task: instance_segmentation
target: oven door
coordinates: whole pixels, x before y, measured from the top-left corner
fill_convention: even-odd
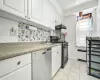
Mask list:
[[[68,46],[63,46],[63,63],[67,62],[68,60]]]

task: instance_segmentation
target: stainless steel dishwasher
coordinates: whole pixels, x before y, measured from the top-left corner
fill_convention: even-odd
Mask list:
[[[49,49],[47,49],[45,56],[45,69],[46,67],[45,72],[46,70],[45,75],[45,80],[52,80],[51,71],[52,73],[51,62],[52,62],[51,59],[52,59],[51,56],[52,52],[51,54],[51,48]]]
[[[32,80],[52,80],[51,75],[51,48],[47,49],[38,51],[32,53]]]

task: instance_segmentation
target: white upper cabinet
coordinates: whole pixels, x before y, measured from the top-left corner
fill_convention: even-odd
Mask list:
[[[50,8],[50,4],[48,0],[43,0],[43,24],[47,26],[48,28],[50,25],[50,14],[51,16]]]
[[[0,14],[0,16],[6,17],[14,20],[21,21],[27,23],[28,21],[32,22],[29,24],[32,24],[34,22],[41,25],[45,26],[54,30],[55,30],[55,20],[58,20],[55,18],[60,16],[56,16],[60,13],[57,13],[56,9],[52,4],[53,0],[0,0],[0,10],[4,11],[2,12],[5,13],[7,12],[11,14],[8,15],[8,14]],[[27,19],[26,20],[22,20],[23,17],[23,19]],[[15,15],[10,15],[13,14]],[[22,18],[20,18],[21,16]]]
[[[51,14],[50,27],[51,29],[55,30],[55,23],[56,17],[55,19],[56,12],[55,14],[55,9],[52,5],[51,7]]]
[[[57,20],[56,25],[62,24],[60,23],[63,23],[63,16],[61,16],[56,10],[56,22]]]
[[[28,4],[29,8],[28,7],[29,12],[28,10],[29,19],[33,21],[38,23],[42,23],[42,15],[43,11],[42,13],[43,9],[43,0],[29,0],[29,6]]]
[[[55,29],[55,10],[53,6],[52,5],[49,0],[43,0],[43,24],[48,27],[54,29]]]
[[[0,0],[0,9],[15,15],[20,16],[25,18],[27,15],[27,0]]]

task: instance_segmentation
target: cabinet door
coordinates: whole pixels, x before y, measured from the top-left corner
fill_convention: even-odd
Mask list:
[[[55,51],[53,54],[52,52],[52,77],[56,74],[57,70],[57,62],[55,61],[57,61],[56,57],[57,55]]]
[[[33,80],[45,80],[45,71],[44,73],[45,69],[45,57],[44,52],[46,51],[43,50],[41,51],[39,51],[32,53],[32,74]]]
[[[48,27],[54,29],[55,25],[55,21],[54,12],[54,8],[50,2],[49,0],[43,0],[43,24]]]
[[[61,66],[61,45],[53,47],[52,48],[52,77],[55,75]]]
[[[55,15],[56,13],[55,17],[56,21],[55,25],[59,25],[59,24],[63,23],[63,16],[61,16],[56,10]]]
[[[55,30],[55,9],[52,5],[51,8],[51,12],[50,10],[51,14],[51,17],[50,20],[51,18],[50,23],[50,28],[54,30]]]
[[[31,53],[27,54],[26,54],[18,56],[4,60],[0,61],[0,77],[1,77],[12,72],[21,68],[31,63]]]
[[[10,13],[18,16],[25,17],[27,16],[27,0],[0,0],[0,9],[6,11]]]
[[[52,53],[52,77],[55,75],[60,68],[61,66],[61,54],[58,50],[58,52]]]
[[[57,54],[56,57],[56,62],[57,68],[56,66],[57,70],[58,71],[61,66],[61,51],[59,50],[55,53]]]
[[[42,23],[42,18],[43,4],[43,0],[29,0],[29,16],[30,20],[31,20],[38,23]]]
[[[56,59],[57,71],[61,66],[61,45],[60,45],[56,47],[57,52],[56,53]]]
[[[1,77],[0,80],[31,80],[31,64],[29,65],[24,67],[16,71],[11,73],[6,76],[5,75],[2,79]]]
[[[50,26],[50,22],[49,24],[50,20],[50,4],[48,0],[43,0],[43,24],[48,27]]]

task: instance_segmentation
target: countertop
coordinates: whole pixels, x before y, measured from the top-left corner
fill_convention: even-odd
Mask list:
[[[43,44],[39,43],[3,43],[1,44],[0,45],[0,61],[3,60],[14,57],[19,56],[21,55],[30,53],[36,51],[50,48],[61,44],[59,43],[54,44],[46,43]]]

